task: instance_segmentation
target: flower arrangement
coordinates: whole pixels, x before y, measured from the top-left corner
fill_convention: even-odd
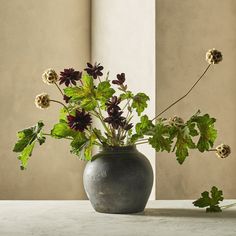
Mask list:
[[[19,153],[20,166],[22,170],[26,169],[30,157],[36,143],[43,144],[48,136],[58,139],[66,139],[70,140],[71,152],[79,157],[80,159],[88,161],[92,160],[92,148],[95,146],[111,146],[109,147],[149,144],[158,152],[166,151],[175,153],[178,163],[182,164],[189,155],[189,149],[196,149],[202,152],[214,151],[221,158],[226,158],[230,153],[230,146],[222,144],[214,148],[214,143],[217,136],[217,131],[214,126],[216,119],[206,114],[202,114],[198,111],[186,121],[177,116],[166,118],[160,116],[187,96],[204,76],[209,69],[211,65],[220,63],[223,58],[221,52],[215,49],[211,49],[206,54],[206,59],[208,65],[202,74],[185,95],[175,101],[166,108],[155,117],[150,119],[144,112],[148,105],[149,98],[146,94],[141,92],[134,94],[128,87],[125,73],[117,74],[116,78],[112,80],[109,79],[109,72],[104,77],[103,73],[104,67],[96,63],[93,65],[87,62],[87,67],[82,71],[77,71],[72,68],[65,69],[58,75],[54,69],[48,69],[42,74],[42,79],[46,84],[56,86],[62,96],[62,101],[52,99],[48,94],[44,93],[37,95],[35,99],[36,106],[41,109],[48,109],[52,103],[57,103],[61,105],[59,117],[59,122],[55,124],[50,132],[43,132],[43,122],[39,121],[36,125],[18,132],[18,140],[14,147],[13,151]],[[101,123],[103,130],[98,129],[92,125],[95,119]],[[131,121],[135,115],[139,117],[139,122],[135,124]],[[60,86],[64,86],[63,90]]]

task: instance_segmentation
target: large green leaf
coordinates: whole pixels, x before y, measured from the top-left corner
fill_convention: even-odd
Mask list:
[[[219,205],[220,201],[223,201],[223,193],[221,189],[220,191],[217,187],[213,186],[211,190],[211,197],[208,191],[203,191],[205,192],[201,193],[201,197],[195,201],[193,202],[194,206],[201,208],[203,208],[207,207],[206,210],[206,212],[220,212],[222,211],[220,206]]]
[[[79,86],[65,88],[64,91],[64,92],[66,96],[71,97],[70,100],[76,102],[88,97],[89,96],[94,96],[94,89],[93,78],[90,76],[86,74],[84,74],[81,80],[83,84],[82,86],[78,87]]]
[[[70,128],[66,122],[61,122],[56,124],[55,124],[52,130],[51,129],[51,133],[52,137],[60,139],[60,138],[73,137],[76,135],[76,132]]]
[[[82,160],[88,161],[92,159],[92,150],[96,137],[92,135],[88,138],[86,137],[84,133],[78,133],[77,135],[71,143],[71,153],[72,153],[76,155]]]
[[[171,150],[171,145],[173,141],[172,140],[170,137],[169,131],[170,129],[169,127],[164,125],[164,124],[160,122],[161,123],[157,123],[153,131],[154,131],[153,137],[149,138],[149,142],[152,146],[157,152],[160,151],[165,151],[170,152]]]
[[[190,131],[188,127],[187,126],[181,129],[176,129],[177,133],[177,138],[175,146],[176,150],[175,155],[176,153],[177,161],[180,163],[178,164],[182,164],[185,160],[186,158],[189,154],[188,149],[192,149],[195,148],[195,145],[190,135]]]
[[[142,93],[140,93],[136,94],[133,98],[133,101],[131,106],[136,109],[136,111],[140,117],[141,113],[145,110],[146,107],[147,109],[147,101],[150,100],[148,96],[146,94]]]
[[[97,105],[97,102],[94,97],[88,97],[86,98],[85,98],[81,101],[80,106],[82,108],[87,111],[91,111],[95,109]]]
[[[144,137],[144,135],[152,135],[153,133],[154,126],[151,120],[150,121],[147,115],[143,115],[145,116],[141,116],[139,124],[138,122],[135,127],[136,133],[132,135],[131,140],[132,143],[136,142],[139,139]]]
[[[101,101],[105,101],[112,97],[112,96],[115,92],[115,91],[112,87],[111,89],[111,85],[109,81],[103,81],[98,84],[96,94],[96,98]]]
[[[44,137],[42,133],[42,129],[44,125],[42,121],[39,121],[36,125],[18,132],[18,140],[14,146],[13,151],[16,152],[20,153],[20,156],[19,154],[18,158],[21,162],[21,169],[25,169],[27,166],[27,165],[29,158],[32,154],[32,152],[36,142],[37,142],[41,145],[44,143],[46,138]]]
[[[216,120],[215,118],[211,118],[208,114],[206,114],[202,116],[195,115],[197,116],[193,116],[190,120],[191,122],[195,122],[200,133],[200,137],[197,144],[197,147],[200,152],[203,152],[209,150],[214,144],[214,142],[217,136],[217,131],[214,127],[214,124]]]

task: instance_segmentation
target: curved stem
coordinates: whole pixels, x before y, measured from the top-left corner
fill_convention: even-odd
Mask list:
[[[64,94],[61,89],[56,82],[54,83],[64,98]]]
[[[202,74],[198,79],[192,86],[185,95],[184,95],[170,105],[162,111],[155,117],[151,120],[153,121],[169,109],[183,99],[190,93],[200,80],[201,80],[208,70],[210,68],[211,64],[209,64]]]
[[[67,107],[65,106],[66,105],[61,102],[56,100],[54,100],[50,99],[51,102],[54,102],[59,104],[63,106],[67,111],[69,114],[69,111]]]

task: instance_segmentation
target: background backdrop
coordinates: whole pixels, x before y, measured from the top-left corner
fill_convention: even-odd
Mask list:
[[[67,142],[60,140],[53,140],[49,137],[43,146],[35,148],[29,167],[26,171],[20,171],[16,153],[12,152],[13,145],[16,140],[16,131],[34,124],[39,120],[44,120],[49,130],[58,119],[58,113],[59,105],[53,104],[48,110],[39,110],[34,106],[34,96],[42,92],[48,92],[53,99],[61,97],[56,87],[46,85],[42,82],[41,75],[44,70],[51,67],[59,71],[69,67],[81,68],[90,58],[90,2],[86,0],[42,0],[38,1],[28,0],[0,0],[0,49],[1,53],[0,64],[0,73],[1,77],[0,96],[1,105],[0,120],[1,139],[0,146],[0,199],[81,199],[85,198],[82,182],[83,163],[70,154]]]
[[[44,84],[41,79],[41,73],[50,66],[58,71],[68,67],[82,69],[87,61],[97,61],[103,63],[107,70],[111,70],[112,75],[122,72],[126,72],[129,83],[133,90],[147,92],[151,98],[150,108],[146,111],[151,117],[184,94],[206,67],[205,54],[207,50],[214,47],[222,51],[224,58],[222,63],[211,68],[208,74],[188,97],[164,115],[168,117],[178,115],[186,119],[199,109],[216,117],[219,136],[216,144],[227,143],[232,147],[232,155],[226,160],[217,159],[214,153],[200,154],[194,151],[181,167],[176,161],[174,154],[156,153],[150,148],[144,145],[141,149],[149,157],[156,172],[156,186],[153,190],[151,198],[166,199],[192,199],[198,197],[200,192],[215,185],[223,189],[227,198],[236,198],[236,190],[234,182],[236,176],[234,150],[236,144],[235,131],[235,74],[234,57],[236,49],[236,14],[236,2],[232,0],[152,0],[148,1],[138,0],[91,0],[53,0],[43,0],[39,1],[27,0],[0,0],[0,49],[1,53],[0,62],[1,85],[0,90],[1,111],[0,116],[0,199],[85,199],[82,181],[84,163],[69,153],[68,142],[48,139],[42,148],[36,147],[27,171],[20,171],[16,154],[11,151],[16,138],[16,131],[34,124],[39,120],[44,120],[49,130],[57,119],[57,112],[59,107],[55,104],[45,111],[35,108],[34,101],[35,94],[47,91],[53,99],[61,96],[55,87]]]

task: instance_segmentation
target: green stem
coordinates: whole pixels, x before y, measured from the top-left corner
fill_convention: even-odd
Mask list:
[[[127,102],[123,108],[122,111],[124,111],[124,110],[129,104],[131,99],[128,99]]]
[[[108,128],[103,120],[103,118],[99,107],[99,111],[98,113],[95,109],[94,111],[96,115],[95,115],[101,122],[104,128],[108,134],[111,134],[110,130]]]
[[[187,93],[171,104],[157,115],[157,116],[152,119],[151,121],[153,121],[161,115],[168,110],[173,106],[183,99],[190,93],[200,80],[201,80],[208,70],[210,68],[211,64],[209,64],[202,74],[198,79],[192,86],[188,91]]]
[[[64,98],[64,94],[56,82],[54,83]]]
[[[55,100],[50,99],[51,102],[54,102],[59,104],[63,106],[67,111],[69,114],[69,110],[68,109],[62,102]]]

